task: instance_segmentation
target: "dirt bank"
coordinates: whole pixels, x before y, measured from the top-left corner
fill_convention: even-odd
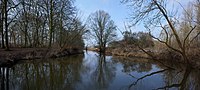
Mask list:
[[[9,67],[17,63],[18,61],[23,60],[29,60],[38,59],[55,58],[64,57],[66,56],[78,54],[83,54],[83,50],[75,49],[65,49],[61,50],[55,49],[39,48],[11,48],[11,51],[5,51],[4,49],[0,49],[0,67]]]

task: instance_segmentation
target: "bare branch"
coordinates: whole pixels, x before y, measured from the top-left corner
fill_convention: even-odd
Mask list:
[[[163,41],[156,37],[152,35],[150,29],[147,27],[146,27],[149,31],[149,35],[153,38],[157,40],[162,43],[163,43],[169,48],[182,54],[183,53],[179,50],[174,48],[167,43],[168,42]]]
[[[160,22],[159,22],[161,27],[164,31],[166,35],[166,42],[168,43],[169,36],[167,31],[165,27],[164,28]]]
[[[182,8],[190,19],[192,20],[192,17],[191,16],[181,3],[177,1],[177,2]]]
[[[159,9],[160,11],[163,15],[167,21],[167,22],[169,25],[172,31],[175,36],[177,42],[180,48],[183,50],[182,44],[177,32],[171,21],[170,22],[169,18],[163,9],[157,2],[157,0],[153,0],[156,5]],[[173,50],[174,50],[174,49],[173,48]]]
[[[158,38],[157,38],[152,35],[151,34],[152,37],[162,43],[163,43],[169,48],[177,52],[182,53],[180,50],[176,49],[171,46],[166,42],[163,41]]]
[[[183,47],[185,48],[186,41],[191,33],[195,30],[196,26],[194,26],[189,32],[186,36],[183,43]]]
[[[15,18],[20,14],[18,13],[10,20],[12,21],[8,22],[8,25],[10,25],[10,23],[11,23],[15,20],[13,19],[17,19]]]
[[[17,7],[21,4],[19,3],[7,9],[7,13],[8,12],[12,9]]]
[[[199,32],[191,39],[190,43],[192,43],[200,34],[200,32]]]

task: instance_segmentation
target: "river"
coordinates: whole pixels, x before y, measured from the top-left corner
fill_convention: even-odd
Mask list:
[[[106,56],[100,56],[95,52],[89,51],[84,53],[84,55],[76,55],[68,57],[56,59],[42,60],[22,61],[17,64],[11,68],[1,68],[0,73],[0,82],[1,90],[144,90],[163,89],[176,90],[180,89],[187,90],[200,90],[200,70],[194,70],[182,68],[178,68],[174,70],[168,69],[161,65],[150,60],[145,59],[133,58],[129,58]]]

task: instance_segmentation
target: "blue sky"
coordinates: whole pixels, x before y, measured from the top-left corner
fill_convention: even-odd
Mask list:
[[[120,4],[120,0],[76,0],[76,3],[75,4],[80,11],[82,15],[83,13],[83,18],[81,19],[86,20],[88,16],[92,13],[93,13],[98,10],[103,10],[107,12],[108,12],[111,17],[112,21],[113,19],[115,23],[121,31],[122,30],[124,29],[124,22],[128,22],[128,19],[127,19],[129,16],[129,11],[128,7],[121,3]]]
[[[129,13],[130,14],[131,12],[129,7],[124,4],[120,3],[121,0],[76,0],[75,5],[79,10],[80,14],[81,12],[82,19],[83,21],[87,20],[87,17],[92,13],[93,13],[98,10],[103,10],[109,13],[111,17],[112,21],[113,19],[115,23],[122,32],[124,29],[124,23],[129,23],[130,17]],[[172,5],[172,7],[174,3],[175,8],[180,8],[180,6],[177,2],[177,1],[180,2],[185,8],[186,4],[190,1],[194,1],[192,0],[169,0],[169,4],[167,5]],[[137,25],[132,28],[133,32],[144,31],[146,30],[143,25]],[[121,39],[122,37],[122,36],[119,31],[118,34]],[[178,11],[181,13],[181,10]],[[158,32],[157,34],[159,34]]]
[[[118,27],[119,29],[123,30],[124,28],[124,22],[128,23],[130,21],[128,20],[129,16],[130,12],[131,12],[129,8],[124,4],[120,3],[121,0],[76,0],[75,5],[79,10],[81,13],[83,17],[83,18],[81,19],[86,20],[89,15],[89,14],[93,13],[98,10],[103,10],[109,13],[111,17],[111,19],[115,21],[115,23]],[[173,2],[177,1],[184,5],[185,7],[185,4],[189,2],[190,1],[194,1],[192,0],[169,0],[169,2]],[[140,26],[139,26],[140,28],[138,28],[136,25],[135,30],[137,31],[139,31],[137,30],[142,31],[138,29],[142,28],[140,29],[145,29]]]

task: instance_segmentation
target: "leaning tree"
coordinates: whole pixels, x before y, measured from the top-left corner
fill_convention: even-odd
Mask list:
[[[131,17],[133,21],[133,25],[135,25],[140,22],[143,21],[145,25],[145,26],[149,31],[150,35],[156,40],[164,44],[170,49],[174,51],[179,53],[182,57],[183,59],[186,63],[190,63],[190,62],[187,55],[188,49],[187,41],[191,35],[192,32],[194,32],[196,26],[195,25],[191,25],[187,33],[184,37],[185,38],[181,38],[178,31],[177,22],[180,21],[175,15],[178,12],[173,12],[173,10],[169,9],[169,3],[171,3],[170,1],[166,0],[122,0],[123,3],[127,4],[132,8],[133,12],[131,15]],[[164,32],[166,38],[163,40],[151,34],[151,33],[153,29],[165,31]],[[170,39],[171,35],[169,34],[172,34],[174,39],[174,41],[177,45],[177,47],[174,47],[174,46],[170,44]],[[178,3],[185,11],[185,8],[178,2]],[[185,12],[187,12],[186,10]]]

